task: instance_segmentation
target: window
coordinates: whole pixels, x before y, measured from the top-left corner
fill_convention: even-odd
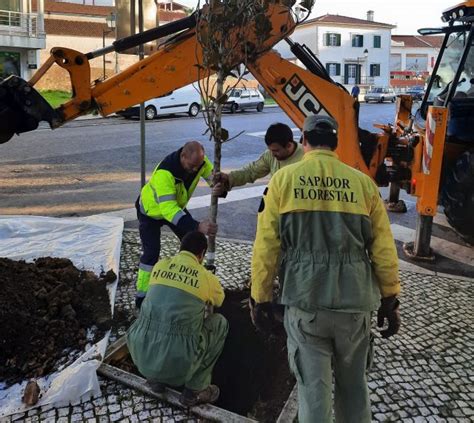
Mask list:
[[[243,92],[242,90],[241,98],[250,98],[250,92],[246,90],[244,90]]]
[[[376,48],[381,48],[381,36],[377,35],[374,35],[373,43],[373,47]]]
[[[251,92],[251,96],[253,97],[257,97],[257,98],[259,97],[259,93],[257,91],[253,90]]]
[[[372,77],[376,77],[380,76],[380,64],[371,64],[370,67],[370,76]]]
[[[326,65],[326,69],[329,75],[332,76],[340,76],[341,72],[341,67],[340,63],[327,63]]]
[[[352,47],[363,47],[363,35],[355,34],[353,35],[352,36]]]
[[[341,34],[333,33],[326,33],[324,39],[324,45],[329,46],[341,46]]]

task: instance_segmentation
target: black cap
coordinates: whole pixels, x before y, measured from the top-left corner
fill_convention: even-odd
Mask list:
[[[338,131],[338,125],[335,119],[329,116],[325,115],[313,115],[306,118],[304,122],[303,128],[303,132],[307,132],[316,131],[320,133],[331,133],[337,135]]]

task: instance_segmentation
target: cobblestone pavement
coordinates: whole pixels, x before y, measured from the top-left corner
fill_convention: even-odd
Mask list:
[[[389,342],[376,335],[375,360],[369,377],[374,421],[389,422],[474,422],[474,369],[472,364],[474,337],[472,329],[474,320],[472,304],[474,281],[420,274],[402,270],[401,275],[403,290],[401,297],[402,332]],[[44,407],[4,419],[0,422],[22,421],[31,422],[136,422],[140,421],[173,422],[198,422],[196,418],[184,411],[141,394],[123,385],[99,377],[103,394],[99,397],[90,399],[61,408]],[[133,303],[135,278],[140,250],[140,244],[137,231],[125,231],[122,246],[120,277],[115,306],[115,320],[111,342],[123,335],[133,317],[134,307]],[[218,244],[217,262],[219,276],[226,287],[235,288],[243,286],[249,278],[249,265],[252,245],[228,240],[221,240]],[[174,255],[178,247],[177,239],[164,233],[162,256]]]

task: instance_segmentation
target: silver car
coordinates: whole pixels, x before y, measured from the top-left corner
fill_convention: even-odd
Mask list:
[[[365,94],[364,98],[365,102],[383,102],[388,101],[395,102],[396,98],[396,94],[393,89],[384,87],[376,87],[371,89]]]

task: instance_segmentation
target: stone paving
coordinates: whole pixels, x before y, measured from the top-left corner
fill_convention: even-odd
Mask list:
[[[474,314],[472,304],[474,281],[420,274],[408,271],[401,271],[403,292],[400,297],[403,328],[400,334],[388,342],[376,335],[375,360],[369,378],[372,402],[373,420],[379,422],[474,422],[474,369],[472,364],[474,348],[473,320]],[[22,421],[29,422],[136,422],[140,421],[171,422],[199,422],[197,418],[180,409],[148,397],[125,386],[99,377],[103,395],[60,408],[44,407],[0,420],[0,422]],[[125,230],[123,238],[119,286],[117,292],[115,307],[116,323],[112,333],[111,342],[123,335],[133,316],[134,284],[140,250],[140,244],[137,231]],[[250,275],[249,266],[251,254],[251,244],[222,239],[218,244],[217,262],[219,276],[226,287],[236,288],[244,286]],[[179,246],[174,236],[163,234],[163,256],[173,255]]]

